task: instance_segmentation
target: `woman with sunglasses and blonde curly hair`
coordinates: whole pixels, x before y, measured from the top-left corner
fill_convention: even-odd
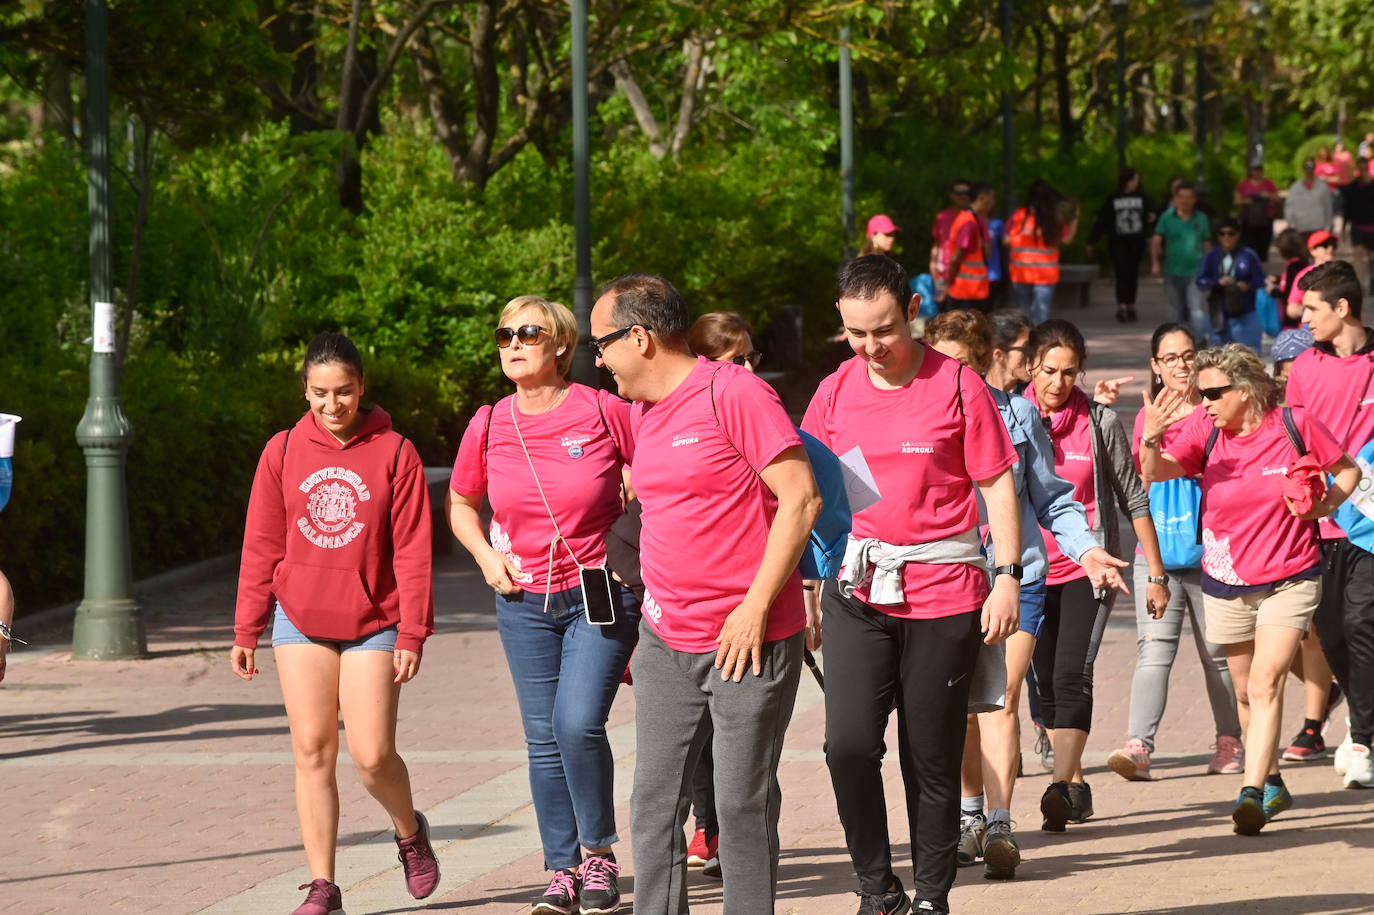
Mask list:
[[[1293,804],[1278,770],[1279,729],[1285,676],[1320,600],[1321,557],[1314,520],[1328,516],[1347,498],[1360,478],[1360,471],[1324,425],[1305,410],[1281,407],[1279,387],[1258,357],[1245,346],[1235,343],[1196,354],[1192,378],[1209,422],[1186,422],[1163,450],[1160,437],[1185,415],[1186,395],[1167,387],[1146,404],[1139,454],[1144,478],[1151,483],[1183,476],[1199,477],[1203,495],[1201,518],[1203,588],[1207,637],[1225,648],[1246,740],[1245,780],[1231,817],[1237,834],[1257,835],[1270,819]],[[1327,488],[1323,472],[1335,475]]]
[[[503,373],[515,384],[516,392],[477,412],[463,435],[450,483],[448,514],[453,533],[476,560],[495,595],[497,625],[517,693],[528,750],[531,787],[547,869],[554,872],[547,892],[532,903],[532,915],[610,913],[619,907],[618,866],[611,848],[616,841],[612,757],[604,726],[637,636],[640,611],[633,594],[604,573],[607,531],[622,512],[622,475],[630,439],[628,402],[567,379],[579,337],[574,317],[565,306],[532,295],[512,299],[501,312],[495,338]],[[493,508],[490,530],[484,534],[478,515],[485,495]],[[610,588],[610,607],[599,607],[588,591]]]

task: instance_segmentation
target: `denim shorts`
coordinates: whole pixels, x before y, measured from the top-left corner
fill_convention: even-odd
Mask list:
[[[1046,579],[1042,577],[1034,581],[1022,583],[1020,587],[1020,630],[1038,638],[1044,620],[1046,597]]]
[[[289,618],[278,602],[273,621],[272,646],[299,644],[316,644],[334,648],[342,652],[361,650],[395,651],[397,639],[397,626],[392,626],[358,640],[348,641],[335,641],[312,638],[302,633]]]

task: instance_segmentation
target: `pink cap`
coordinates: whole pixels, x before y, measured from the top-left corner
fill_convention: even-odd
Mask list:
[[[1337,240],[1333,234],[1325,230],[1318,230],[1311,233],[1307,239],[1307,247],[1310,250],[1327,243],[1335,244]]]
[[[876,234],[892,234],[900,231],[900,227],[893,222],[890,217],[884,214],[877,214],[868,221],[867,228],[867,236],[871,237]]]

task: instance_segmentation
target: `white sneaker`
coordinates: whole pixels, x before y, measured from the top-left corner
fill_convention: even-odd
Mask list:
[[[1336,748],[1334,754],[1334,768],[1339,776],[1344,776],[1349,768],[1351,749],[1353,745],[1351,736],[1349,732],[1349,721],[1347,717],[1347,733],[1344,739]]]
[[[1371,757],[1370,747],[1360,744],[1352,744],[1350,751],[1348,767],[1344,776],[1344,784],[1346,788],[1374,788],[1374,761]]]

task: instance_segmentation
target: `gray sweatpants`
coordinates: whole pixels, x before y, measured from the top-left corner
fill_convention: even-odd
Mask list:
[[[1207,640],[1200,570],[1171,570],[1169,585],[1171,596],[1164,614],[1159,620],[1152,619],[1145,607],[1148,567],[1142,555],[1135,556],[1133,589],[1136,605],[1137,637],[1137,659],[1132,682],[1128,737],[1140,738],[1152,753],[1155,746],[1155,736],[1166,705],[1170,674],[1181,639],[1185,615],[1189,618],[1218,735],[1241,738],[1241,730],[1235,693],[1223,647]]]
[[[740,683],[723,682],[714,665],[715,653],[695,654],[672,650],[642,621],[639,642],[631,665],[636,701],[637,756],[630,819],[633,846],[635,911],[647,915],[685,915],[688,911],[685,825],[689,807],[692,776],[705,741],[712,739],[725,915],[763,915],[773,912],[779,852],[778,824],[781,800],[775,778],[798,687],[802,660],[803,634],[766,643],[762,676],[747,672]],[[703,725],[708,709],[715,729]]]

